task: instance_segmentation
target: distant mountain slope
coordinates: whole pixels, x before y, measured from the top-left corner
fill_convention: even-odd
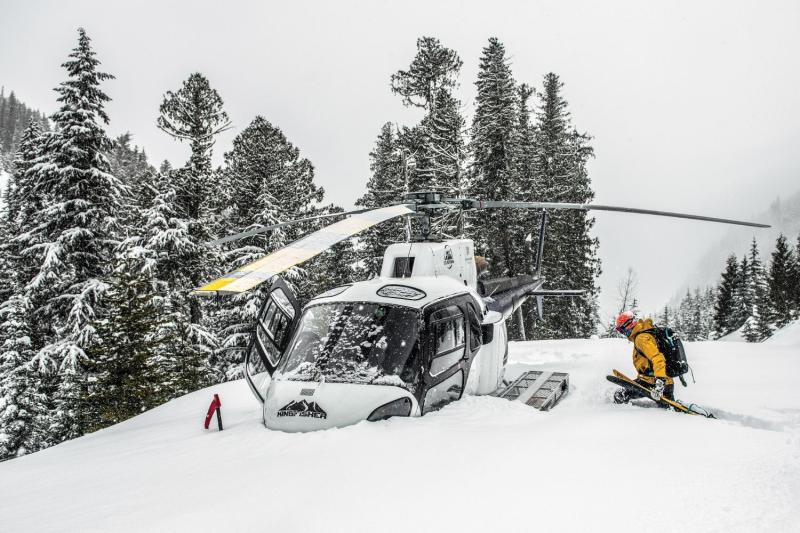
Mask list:
[[[676,291],[669,303],[672,305],[677,304],[686,292],[687,288],[701,287],[718,283],[721,273],[724,269],[727,256],[734,252],[740,259],[749,248],[753,235],[757,239],[764,263],[768,264],[770,255],[774,248],[776,239],[780,233],[786,235],[793,248],[800,233],[800,190],[784,199],[779,197],[769,208],[753,219],[773,226],[768,229],[755,229],[751,232],[736,228],[729,230],[725,237],[714,243],[710,243],[705,254],[697,259],[691,278],[685,280],[681,287],[676,287]]]
[[[37,110],[31,109],[23,102],[19,100],[13,91],[7,94],[5,88],[0,88],[0,170],[10,170],[10,164],[17,149],[19,141],[25,129],[32,120],[40,123],[45,132],[50,129],[48,121],[44,114]]]

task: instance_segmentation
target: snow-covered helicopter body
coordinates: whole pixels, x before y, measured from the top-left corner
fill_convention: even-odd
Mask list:
[[[507,355],[507,320],[527,298],[534,297],[541,317],[544,296],[581,296],[582,290],[544,290],[541,268],[549,209],[620,211],[764,227],[760,224],[692,215],[602,205],[478,200],[444,197],[438,192],[408,193],[405,204],[309,217],[254,229],[214,241],[223,243],[295,223],[330,217],[350,216],[320,229],[279,250],[195,290],[196,295],[238,294],[273,280],[257,318],[245,356],[245,376],[251,390],[263,406],[263,420],[266,427],[286,431],[307,431],[349,425],[364,420],[377,420],[395,416],[421,416],[467,394],[491,394],[502,384]],[[526,275],[486,280],[478,278],[473,241],[466,239],[446,239],[432,234],[431,221],[433,214],[455,215],[459,225],[466,211],[501,208],[541,210],[535,263]],[[378,278],[337,287],[315,297],[301,309],[290,287],[277,275],[368,228],[400,216],[406,219],[409,242],[388,245]],[[412,235],[412,220],[419,230]]]
[[[507,350],[505,315],[489,309],[479,290],[472,240],[454,240],[393,244],[386,249],[380,277],[332,289],[311,300],[299,314],[288,286],[280,281],[271,287],[270,296],[261,311],[256,331],[246,357],[247,380],[257,398],[263,402],[264,423],[268,428],[289,431],[304,431],[347,425],[363,420],[374,420],[394,416],[417,416],[438,408],[466,394],[489,394],[501,386]],[[263,358],[277,357],[271,380]],[[281,335],[279,325],[293,333],[290,339]]]

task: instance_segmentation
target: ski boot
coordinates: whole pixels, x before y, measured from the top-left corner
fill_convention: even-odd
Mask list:
[[[631,399],[630,395],[628,390],[620,388],[615,391],[613,396],[613,400],[615,404],[624,404],[628,403]]]

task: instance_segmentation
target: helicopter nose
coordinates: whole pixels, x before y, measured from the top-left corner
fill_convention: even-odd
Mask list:
[[[270,385],[264,405],[264,423],[267,428],[289,432],[303,432],[351,425],[370,418],[384,418],[384,413],[390,413],[395,416],[413,416],[419,413],[416,399],[405,389],[397,386],[360,384],[308,382],[300,381],[273,381]]]

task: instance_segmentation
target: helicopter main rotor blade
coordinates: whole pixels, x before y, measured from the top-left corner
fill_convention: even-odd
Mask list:
[[[318,255],[335,244],[371,227],[391,219],[416,212],[414,204],[401,204],[365,211],[334,223],[308,235],[262,258],[243,266],[232,272],[193,291],[193,294],[206,295],[243,293],[279,274]]]
[[[362,209],[312,216],[260,227],[227,236],[208,242],[209,245],[218,245],[248,237],[269,231],[274,229],[308,221],[362,213],[369,211],[371,208]]]
[[[564,203],[554,202],[526,202],[504,201],[473,201],[471,207],[478,209],[503,208],[542,209],[590,210],[632,213],[688,219],[746,226],[750,227],[767,228],[772,227],[766,224],[728,219],[681,213],[634,208],[593,204]]]

